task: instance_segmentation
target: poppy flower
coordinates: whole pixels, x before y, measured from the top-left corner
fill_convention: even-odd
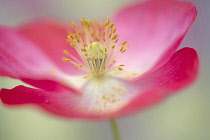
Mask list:
[[[0,75],[18,79],[30,85],[30,87],[20,85],[12,89],[1,89],[0,94],[0,98],[5,105],[15,106],[29,104],[34,104],[53,114],[64,117],[70,118],[93,119],[107,119],[121,116],[142,110],[162,101],[169,96],[189,85],[196,79],[199,65],[197,53],[194,49],[186,47],[176,51],[181,42],[194,20],[197,14],[196,9],[192,3],[173,0],[150,0],[145,2],[138,2],[120,9],[111,19],[108,18],[103,22],[96,19],[93,20],[81,19],[80,24],[72,22],[72,25],[62,22],[54,20],[41,20],[29,23],[15,28],[0,26]]]

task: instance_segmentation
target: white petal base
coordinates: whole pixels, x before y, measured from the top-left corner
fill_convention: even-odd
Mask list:
[[[118,110],[124,106],[129,103],[129,102],[134,96],[136,92],[135,91],[128,83],[120,79],[115,78],[106,76],[98,76],[93,78],[84,86],[83,90],[83,94],[78,101],[79,101],[79,108],[81,111],[94,112],[98,114],[110,113],[114,112]]]

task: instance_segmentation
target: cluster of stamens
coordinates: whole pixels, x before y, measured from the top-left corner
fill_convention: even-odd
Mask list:
[[[110,23],[110,19],[108,17],[105,23],[100,23],[96,20],[90,21],[86,19],[85,19],[80,20],[81,26],[76,27],[78,26],[73,22],[72,23],[72,27],[74,28],[75,32],[68,35],[68,42],[69,42],[71,47],[72,47],[77,51],[81,58],[82,59],[79,59],[73,56],[69,51],[65,50],[63,51],[66,56],[68,56],[63,58],[63,61],[73,63],[74,67],[85,71],[89,73],[94,75],[98,75],[106,71],[115,70],[123,70],[123,64],[113,67],[111,66],[116,62],[115,60],[120,54],[125,52],[128,48],[128,46],[126,46],[127,41],[123,41],[121,44],[117,45],[118,40],[118,35],[116,32],[116,28],[113,23]]]

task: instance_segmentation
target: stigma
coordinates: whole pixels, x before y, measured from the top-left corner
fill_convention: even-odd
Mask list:
[[[118,38],[119,34],[116,33],[116,28],[114,24],[115,23],[111,23],[109,18],[107,18],[107,19],[104,23],[100,23],[95,19],[91,21],[90,21],[86,19],[81,19],[80,21],[80,25],[77,26],[74,22],[72,22],[72,26],[74,29],[74,33],[70,33],[67,38],[68,43],[69,42],[70,46],[74,48],[77,52],[81,58],[81,59],[74,57],[71,53],[66,50],[63,51],[66,56],[66,57],[62,58],[63,61],[73,63],[74,67],[82,70],[85,71],[91,75],[100,75],[106,72],[111,71],[123,71],[123,66],[125,65],[121,64],[117,66],[113,64],[117,61],[115,59],[121,54],[125,52],[125,51],[130,47],[126,46],[127,41],[124,41],[120,43],[118,43],[119,39]]]

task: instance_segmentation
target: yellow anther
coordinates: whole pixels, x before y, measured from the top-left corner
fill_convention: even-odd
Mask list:
[[[63,53],[67,55],[69,55],[70,54],[68,50],[63,50]]]
[[[86,49],[85,48],[81,48],[81,51],[86,52]]]
[[[130,46],[125,46],[126,51],[129,47]]]
[[[127,46],[126,47],[122,47],[120,50],[122,54],[123,53],[130,47]]]
[[[79,30],[77,30],[78,35],[81,36],[82,34],[83,33]]]
[[[75,65],[74,66],[75,68],[79,68],[79,66]]]
[[[120,89],[115,90],[118,91],[118,92],[122,90]]]
[[[70,46],[74,48],[75,48],[75,44],[74,43],[70,43]]]
[[[77,43],[80,43],[80,40],[78,38],[76,39]]]
[[[91,36],[93,37],[94,36],[94,32],[92,30],[91,32]]]
[[[102,40],[105,42],[105,38],[103,36]]]
[[[110,98],[106,98],[107,101],[110,102]]]
[[[77,34],[72,35],[74,36],[74,38],[78,39],[79,38]]]
[[[127,42],[126,40],[122,42],[123,47]]]
[[[81,19],[80,22],[83,26],[85,24],[84,19]]]
[[[79,64],[79,68],[82,68],[84,66],[81,64]]]
[[[124,49],[124,47],[121,47],[120,51],[123,51]]]
[[[74,39],[74,37],[71,33],[69,36],[68,34],[68,38]]]
[[[88,45],[86,43],[82,43],[84,44],[82,45],[86,47]]]
[[[123,53],[127,50],[123,50],[123,51],[120,52]]]
[[[128,46],[124,46],[126,47],[122,47],[120,50],[122,54],[123,53],[128,49]]]
[[[114,27],[114,26],[113,22],[112,25],[111,23],[109,27],[110,29]]]
[[[124,70],[120,67],[118,67],[118,70],[121,70],[119,71]]]
[[[132,73],[132,76],[138,76],[138,74],[136,73]]]
[[[66,58],[67,57],[63,57],[62,60],[62,61],[67,62],[71,62],[71,60]]]
[[[65,62],[71,62],[71,60],[69,59],[65,59]]]
[[[96,41],[100,41],[99,37],[96,37],[95,39]]]
[[[115,34],[112,38],[112,40],[113,40],[117,39],[118,35],[119,34]]]
[[[89,77],[89,75],[83,77],[84,79]]]
[[[109,25],[110,21],[110,19],[108,17],[104,25],[105,26]]]
[[[114,100],[116,99],[112,99],[110,103],[114,103],[118,101]]]
[[[72,23],[72,27],[75,28],[76,28],[76,25],[73,21]]]
[[[113,43],[117,43],[119,39],[118,39]]]

